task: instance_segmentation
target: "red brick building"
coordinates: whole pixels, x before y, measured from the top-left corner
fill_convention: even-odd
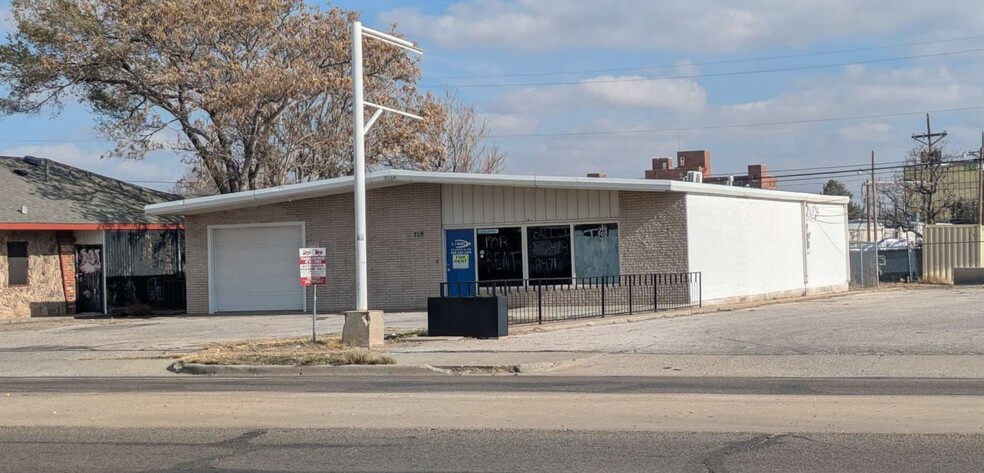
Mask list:
[[[773,190],[777,190],[777,177],[768,175],[767,166],[762,164],[754,164],[748,165],[746,174],[730,176],[711,176],[711,153],[707,150],[694,150],[692,151],[678,151],[676,159],[676,166],[674,166],[673,158],[668,157],[656,158],[652,160],[652,169],[645,170],[645,179],[683,180],[690,172],[700,172],[702,176],[702,182],[707,183]]]

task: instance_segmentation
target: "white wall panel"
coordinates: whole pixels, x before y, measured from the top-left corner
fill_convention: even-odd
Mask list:
[[[618,219],[618,192],[606,190],[574,190],[545,188],[444,184],[442,195],[443,222],[445,226],[493,225],[511,223],[542,222],[573,222]]]
[[[703,296],[704,301],[768,294],[804,288],[803,220],[801,202],[760,200],[689,194],[687,198],[687,228],[690,271],[701,272]],[[846,268],[842,270],[842,276],[846,279]],[[846,260],[842,258],[841,265],[845,268]]]
[[[966,268],[981,267],[984,263],[984,238],[980,238],[984,231],[984,227],[976,225],[927,225],[924,230],[923,252],[922,259],[922,277],[927,280],[934,281],[952,282],[953,268]]]
[[[848,281],[847,268],[847,222],[845,205],[839,204],[808,204],[806,206],[807,251],[808,287],[813,288],[843,284]]]

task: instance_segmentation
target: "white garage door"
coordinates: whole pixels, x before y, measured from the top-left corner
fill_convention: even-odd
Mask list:
[[[303,309],[303,288],[299,285],[298,250],[302,245],[302,226],[294,224],[282,226],[212,228],[212,269],[211,294],[214,299],[213,310],[217,312],[240,311],[295,311]]]

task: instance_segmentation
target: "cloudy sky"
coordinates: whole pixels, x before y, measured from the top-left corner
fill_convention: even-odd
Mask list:
[[[597,1],[527,0],[403,1],[336,1],[340,7],[361,10],[367,26],[384,29],[390,24],[425,49],[422,86],[436,93],[451,88],[488,118],[498,145],[508,153],[507,173],[573,175],[600,170],[619,177],[641,177],[653,157],[671,156],[679,149],[710,149],[714,175],[742,172],[749,163],[766,163],[776,175],[802,173],[801,168],[865,165],[872,149],[883,162],[899,162],[914,143],[909,135],[925,130],[925,112],[932,112],[934,128],[948,130],[950,149],[958,152],[979,147],[984,124],[984,1],[895,2],[878,0],[727,1],[719,0],[654,1],[648,0]],[[141,162],[106,161],[98,158],[110,145],[91,131],[93,120],[82,107],[67,107],[59,117],[5,118],[0,136],[0,153],[45,156],[109,175],[164,189],[182,173],[182,163],[164,152]],[[791,178],[779,184],[786,190],[818,192],[820,179]],[[848,175],[844,179],[855,192],[864,176]]]

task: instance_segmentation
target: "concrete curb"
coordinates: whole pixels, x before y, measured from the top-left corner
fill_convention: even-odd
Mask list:
[[[340,366],[324,365],[296,366],[261,365],[210,365],[190,363],[183,363],[178,361],[165,368],[173,373],[182,374],[212,376],[231,376],[235,377],[254,376],[376,376],[431,375],[445,375],[450,374],[448,370],[433,367],[426,365],[344,365]]]

